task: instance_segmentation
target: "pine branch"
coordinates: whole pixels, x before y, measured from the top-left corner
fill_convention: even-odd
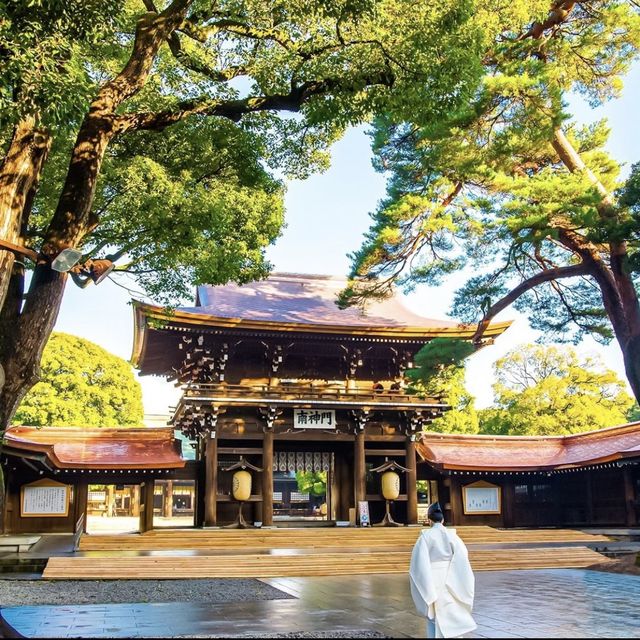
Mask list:
[[[493,304],[488,308],[483,317],[479,322],[475,333],[472,338],[472,342],[479,344],[492,319],[500,312],[508,307],[522,295],[531,289],[544,283],[564,278],[569,278],[583,275],[587,275],[590,271],[589,264],[582,262],[578,264],[560,267],[539,272],[530,278],[524,281],[514,288],[497,302]]]

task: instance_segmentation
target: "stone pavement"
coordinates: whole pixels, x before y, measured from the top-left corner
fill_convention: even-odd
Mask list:
[[[295,596],[296,600],[276,600],[227,604],[186,603],[12,607],[1,610],[6,622],[23,635],[29,637],[250,637],[297,632],[306,637],[328,632],[345,637],[364,637],[368,632],[375,637],[424,637],[424,621],[414,614],[406,575],[377,575],[365,576],[269,579],[264,581]],[[640,633],[640,577],[583,570],[566,569],[477,573],[475,617],[479,626],[473,637],[509,638],[528,637],[560,638],[575,637],[637,637]]]

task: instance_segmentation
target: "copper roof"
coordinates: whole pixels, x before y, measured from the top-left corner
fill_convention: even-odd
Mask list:
[[[206,285],[198,287],[197,296],[199,305],[194,308],[186,308],[181,310],[227,318],[239,318],[250,320],[321,325],[341,324],[355,326],[378,327],[458,327],[460,323],[444,320],[436,320],[418,315],[407,309],[396,295],[388,299],[369,303],[364,311],[355,307],[340,309],[336,304],[338,293],[348,285],[344,278],[322,275],[274,273],[268,279],[249,283],[244,285],[230,284],[219,286]]]
[[[219,286],[206,285],[198,287],[196,306],[167,311],[162,307],[134,301],[135,327],[132,362],[138,366],[142,354],[150,319],[184,327],[196,326],[267,331],[357,335],[362,336],[428,340],[438,336],[471,340],[476,330],[476,324],[468,325],[449,320],[436,320],[418,315],[406,308],[396,295],[385,301],[372,301],[364,312],[358,308],[339,309],[335,303],[338,292],[346,286],[346,280],[331,276],[276,273],[265,280],[242,285],[230,284]],[[502,334],[512,323],[508,321],[491,324],[484,333],[485,338],[493,338]]]
[[[95,429],[76,427],[37,427],[15,426],[8,429],[5,433],[3,445],[7,451],[44,454],[56,469],[168,469],[184,467],[185,461],[181,456],[181,443],[173,437],[173,428],[107,428]]]
[[[437,468],[455,470],[502,470],[506,471],[563,469],[593,465],[631,457],[640,456],[640,421],[629,424],[567,436],[526,437],[514,436],[448,435],[433,433],[422,433],[416,447],[422,459]]]

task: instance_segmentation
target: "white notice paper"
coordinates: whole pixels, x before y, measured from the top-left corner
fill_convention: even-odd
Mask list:
[[[23,486],[22,516],[37,515],[62,516],[66,516],[68,509],[68,486]]]
[[[476,513],[500,513],[499,494],[499,487],[465,487],[465,513],[471,514]]]

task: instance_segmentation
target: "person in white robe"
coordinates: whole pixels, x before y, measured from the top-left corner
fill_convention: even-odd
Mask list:
[[[476,626],[471,614],[474,597],[475,582],[466,547],[455,531],[444,527],[444,515],[439,504],[435,503],[429,507],[428,516],[432,526],[422,531],[413,549],[409,571],[411,592],[418,614],[427,619],[427,638],[451,638],[460,637],[474,630]]]

